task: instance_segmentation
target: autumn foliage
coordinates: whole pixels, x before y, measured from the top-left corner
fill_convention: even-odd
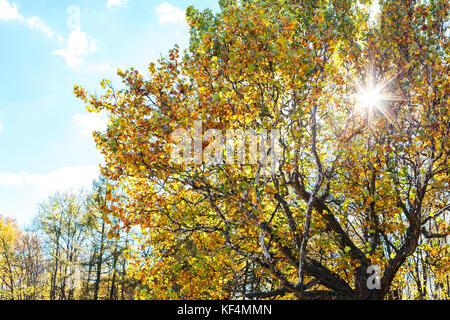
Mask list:
[[[108,80],[101,81],[105,92],[97,97],[76,86],[75,91],[92,112],[106,111],[110,117],[108,130],[95,133],[95,140],[105,159],[102,173],[127,195],[120,200],[109,194],[113,204],[109,209],[127,227],[142,227],[141,249],[151,254],[135,254],[131,263],[133,273],[142,283],[136,297],[146,299],[289,298],[298,299],[364,299],[448,297],[448,271],[450,129],[448,65],[448,2],[443,0],[423,1],[381,1],[378,18],[371,17],[369,1],[222,0],[220,14],[188,8],[187,17],[190,28],[190,46],[183,54],[176,46],[164,59],[149,65],[147,75],[132,69],[118,72],[124,83],[123,89],[115,89]],[[267,173],[260,165],[203,164],[199,165],[174,163],[171,155],[175,144],[170,134],[181,127],[192,132],[195,121],[202,121],[203,129],[280,130],[280,165],[276,172]],[[361,92],[371,86],[376,89],[380,101],[360,101]],[[380,271],[378,286],[369,286],[370,269]],[[437,289],[427,293],[429,278]],[[204,139],[203,148],[212,141]]]

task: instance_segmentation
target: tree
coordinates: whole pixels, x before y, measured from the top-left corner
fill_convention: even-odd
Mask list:
[[[448,256],[448,243],[437,242],[449,235],[448,219],[441,219],[449,208],[449,171],[448,40],[445,30],[449,12],[445,1],[380,1],[381,13],[375,24],[370,20],[367,0],[362,7],[357,1],[222,0],[220,13],[200,12],[191,7],[187,13],[191,36],[189,48],[181,58],[177,46],[157,65],[150,63],[148,80],[134,69],[118,72],[126,87],[116,91],[107,80],[102,80],[103,96],[90,95],[77,85],[74,93],[88,105],[88,111],[109,111],[110,119],[107,131],[95,133],[96,142],[106,158],[101,172],[125,192],[126,198],[117,200],[110,208],[126,227],[136,225],[143,229],[142,248],[151,248],[149,255],[137,255],[133,263],[135,274],[143,284],[139,294],[140,298],[221,298],[225,297],[321,299],[382,299],[404,292],[408,265],[420,246],[429,238],[443,257]],[[234,149],[239,129],[262,134],[248,136],[249,144],[241,146],[235,160]],[[254,150],[251,141],[258,145],[259,161],[239,161],[246,152]],[[221,131],[236,135],[222,148]],[[266,158],[270,154],[279,157],[275,167],[268,168]],[[438,273],[448,268],[448,259],[441,260]],[[185,159],[188,152],[190,161],[179,161],[180,142]],[[280,134],[269,137],[265,134],[279,130]]]
[[[14,220],[6,218],[0,217],[0,299],[23,300],[33,300],[45,298],[46,279],[45,276],[45,264],[41,250],[42,246],[36,235],[27,233],[22,233],[17,226]]]
[[[15,282],[15,266],[14,247],[18,237],[19,237],[19,232],[16,225],[15,225],[14,221],[0,217],[0,267],[1,289],[1,293],[2,299],[14,299],[15,295],[16,295],[15,291],[16,287]]]
[[[120,221],[110,214],[109,208],[111,197],[111,190],[108,180],[101,176],[98,180],[93,183],[93,190],[89,195],[86,203],[88,215],[87,221],[88,233],[89,233],[87,245],[89,251],[88,272],[86,284],[86,298],[91,298],[95,300],[100,298],[114,300],[130,298],[129,289],[124,288],[130,284],[129,278],[126,273],[128,263],[126,259],[126,253],[130,248],[131,243],[128,239],[128,232],[126,235],[119,227]],[[93,288],[91,288],[91,272],[93,275]],[[121,275],[121,279],[119,281],[119,275]]]
[[[17,243],[16,253],[23,261],[20,268],[26,281],[30,281],[35,278],[37,274],[47,274],[49,286],[40,288],[41,298],[47,298],[51,300],[98,299],[108,299],[115,300],[132,298],[135,286],[134,282],[127,273],[128,265],[126,254],[133,246],[133,242],[129,240],[129,235],[119,228],[118,218],[110,217],[109,210],[108,181],[101,177],[98,181],[94,182],[92,191],[88,193],[84,192],[77,194],[57,193],[41,204],[33,226],[35,234],[22,236]],[[20,278],[13,274],[12,279],[17,282]],[[30,255],[30,251],[35,252],[34,260]],[[38,239],[43,239],[42,247]],[[43,294],[45,290],[49,290],[47,294]]]
[[[57,193],[41,204],[35,222],[36,228],[45,236],[47,253],[50,261],[51,268],[50,272],[51,276],[50,299],[70,300],[74,299],[75,283],[73,283],[76,271],[80,269],[80,257],[82,250],[82,246],[86,237],[86,226],[85,222],[86,214],[83,204],[84,198],[82,195],[78,197],[72,194],[66,194]]]

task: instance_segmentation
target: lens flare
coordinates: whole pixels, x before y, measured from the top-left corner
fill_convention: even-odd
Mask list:
[[[359,93],[356,94],[357,106],[362,112],[366,109],[371,112],[376,108],[380,106],[384,99],[384,97],[380,89],[375,87],[370,86],[370,87],[362,89]]]
[[[356,89],[355,93],[353,95],[353,99],[354,107],[353,114],[357,113],[366,118],[369,124],[378,113],[383,114],[385,118],[392,122],[395,117],[392,106],[392,102],[404,100],[401,96],[397,96],[389,90],[389,85],[391,84],[401,71],[394,74],[383,79],[377,76],[373,70],[373,69],[367,73],[367,77],[363,83],[359,83],[355,85]]]

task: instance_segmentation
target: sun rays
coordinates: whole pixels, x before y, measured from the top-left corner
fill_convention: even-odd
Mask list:
[[[369,125],[375,115],[379,112],[385,116],[389,121],[393,121],[394,114],[391,106],[393,101],[399,101],[403,99],[389,91],[388,85],[392,83],[399,73],[399,72],[389,78],[382,80],[377,80],[377,76],[374,71],[370,71],[364,83],[356,85],[356,92],[354,95],[354,114],[356,113],[367,117]]]

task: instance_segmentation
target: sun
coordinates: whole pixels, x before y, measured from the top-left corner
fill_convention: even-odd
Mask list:
[[[368,86],[368,87],[360,89],[356,95],[356,99],[357,107],[361,111],[369,111],[371,114],[376,108],[380,108],[380,107],[385,99],[381,89],[375,86]]]
[[[369,124],[377,114],[381,114],[390,121],[394,120],[395,115],[391,106],[392,102],[404,100],[403,98],[394,94],[389,88],[390,85],[401,71],[399,71],[385,78],[377,77],[374,71],[369,71],[367,76],[364,82],[355,84],[355,90],[353,97],[354,108],[353,113],[358,113],[366,117]]]

